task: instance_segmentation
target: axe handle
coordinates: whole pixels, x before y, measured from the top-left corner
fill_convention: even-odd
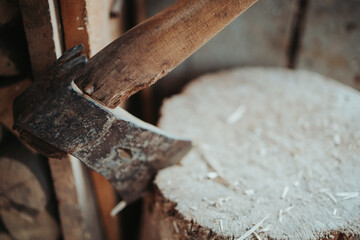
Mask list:
[[[186,59],[249,7],[257,0],[180,0],[168,8],[131,29],[91,58],[82,73],[75,81],[80,88],[94,99],[108,107],[113,108],[138,91],[154,83]]]

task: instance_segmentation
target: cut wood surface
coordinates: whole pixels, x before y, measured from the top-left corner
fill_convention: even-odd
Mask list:
[[[259,238],[282,239],[355,239],[360,237],[360,95],[357,91],[323,76],[305,71],[258,68],[245,68],[203,76],[188,86],[183,93],[168,100],[163,105],[160,127],[169,132],[184,137],[192,138],[196,144],[193,150],[185,157],[180,165],[161,170],[155,180],[155,194],[146,198],[143,232],[143,239],[232,239]]]
[[[304,30],[300,42],[299,56],[296,67],[312,70],[318,72],[336,79],[359,90],[360,88],[360,1],[356,0],[339,1],[333,0],[322,1],[312,0],[308,0],[308,9],[305,18]]]

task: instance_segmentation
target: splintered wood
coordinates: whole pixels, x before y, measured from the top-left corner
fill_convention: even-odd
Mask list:
[[[295,71],[275,69],[246,68],[203,76],[188,86],[183,93],[166,101],[162,109],[161,127],[168,132],[193,139],[197,143],[192,151],[184,159],[180,165],[170,167],[161,171],[155,179],[156,192],[146,198],[143,231],[143,239],[324,239],[347,239],[353,236],[359,237],[360,229],[360,94],[352,89],[325,77],[305,71]]]

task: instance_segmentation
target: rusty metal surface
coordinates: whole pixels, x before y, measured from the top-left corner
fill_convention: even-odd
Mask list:
[[[32,145],[48,155],[60,157],[62,152],[68,153],[78,158],[88,166],[106,177],[113,185],[126,202],[130,202],[139,197],[147,188],[156,170],[170,165],[179,162],[182,157],[191,148],[191,141],[177,139],[169,136],[157,128],[142,122],[119,108],[113,109],[106,108],[85,95],[74,83],[76,76],[75,72],[79,72],[88,60],[81,54],[82,48],[77,46],[58,60],[38,82],[34,84],[23,94],[15,100],[14,109],[15,128],[19,131],[25,140],[31,140]],[[48,142],[54,147],[49,150]],[[36,138],[28,137],[30,132]],[[37,138],[41,141],[33,141]]]

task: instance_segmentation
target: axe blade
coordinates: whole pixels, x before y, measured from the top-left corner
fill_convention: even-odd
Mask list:
[[[157,170],[179,162],[182,158],[191,148],[191,141],[170,136],[161,130],[136,118],[119,107],[112,109],[105,107],[82,92],[75,84],[76,72],[86,64],[87,59],[75,52],[73,59],[59,60],[54,63],[53,70],[48,72],[43,78],[47,79],[46,85],[43,79],[39,79],[40,84],[34,84],[14,101],[14,117],[15,121],[14,128],[18,130],[26,141],[39,151],[47,155],[58,157],[65,153],[75,156],[88,166],[108,179],[126,202],[132,202],[141,196],[147,189],[154,175]],[[54,69],[59,69],[55,75]]]

